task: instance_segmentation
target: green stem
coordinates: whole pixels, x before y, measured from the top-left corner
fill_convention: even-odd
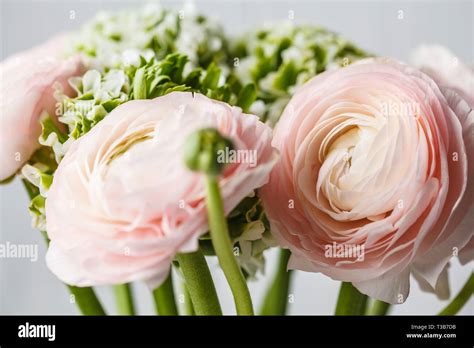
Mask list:
[[[116,301],[117,310],[119,315],[134,315],[135,313],[133,299],[132,291],[129,283],[114,285],[114,289]]]
[[[275,276],[268,290],[261,309],[261,315],[285,315],[288,302],[288,295],[292,271],[286,269],[291,252],[286,249],[281,249],[277,271]]]
[[[178,315],[178,313],[174,295],[172,276],[172,269],[171,269],[166,281],[153,291],[153,295],[156,309],[157,313],[162,316],[174,316]]]
[[[197,315],[222,315],[222,313],[213,280],[204,256],[200,250],[195,252],[183,254],[177,254],[177,259],[185,279],[186,283],[193,305],[195,311]]]
[[[74,300],[83,315],[106,315],[106,314],[92,287],[79,287],[71,286],[66,284],[70,292],[70,294],[74,296]],[[22,182],[28,194],[30,200],[34,198],[37,193],[35,187],[29,182],[25,179],[22,179]],[[46,232],[42,230],[42,233],[47,244],[49,245],[49,239]]]
[[[367,309],[366,315],[379,316],[387,315],[389,311],[391,305],[388,303],[381,301],[377,300],[373,300],[370,305]]]
[[[223,203],[220,192],[218,182],[215,176],[206,175],[207,197],[207,204],[210,233],[213,245],[221,267],[230,286],[234,299],[237,315],[253,315],[253,308],[249,290],[245,279],[234,255],[228,230],[227,221],[225,216]]]
[[[74,300],[83,315],[92,316],[102,316],[106,314],[94,291],[91,287],[77,287],[67,285],[68,288],[72,296],[74,296]]]
[[[442,311],[437,314],[441,316],[445,316],[456,315],[468,301],[474,292],[474,273],[471,273],[470,277],[466,282],[463,287],[457,295]]]
[[[337,304],[336,308],[335,315],[364,315],[366,310],[367,296],[362,294],[350,283],[346,282],[342,282],[340,290]]]
[[[191,316],[195,315],[195,313],[192,301],[190,295],[190,294],[185,283],[183,283],[183,293],[184,297],[183,312],[184,315]]]

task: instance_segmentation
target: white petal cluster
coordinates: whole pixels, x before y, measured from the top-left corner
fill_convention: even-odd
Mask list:
[[[254,82],[258,86],[259,94],[259,99],[265,101],[265,108],[257,114],[272,125],[276,123],[284,108],[297,87],[302,85],[316,74],[335,67],[346,65],[366,56],[367,54],[337,34],[320,27],[310,26],[297,26],[291,21],[274,24],[268,24],[259,29],[236,38],[232,44],[233,53],[238,59],[234,61],[236,75],[244,83]]]
[[[141,56],[148,60],[154,57],[159,59],[163,58],[168,54],[177,51],[187,55],[192,65],[197,66],[201,63],[201,59],[212,57],[222,49],[223,43],[222,31],[217,24],[197,14],[193,8],[188,6],[178,11],[169,11],[162,8],[157,4],[150,4],[137,10],[126,10],[119,12],[102,12],[89,22],[75,35],[68,53],[82,52],[87,59],[89,66],[97,70],[101,70],[139,64]]]

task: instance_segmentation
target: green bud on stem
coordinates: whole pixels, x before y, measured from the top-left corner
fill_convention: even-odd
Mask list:
[[[207,175],[217,176],[222,172],[225,166],[225,161],[219,160],[219,153],[227,148],[229,150],[233,150],[233,145],[230,139],[223,136],[214,128],[205,128],[191,134],[186,140],[184,150],[184,159],[187,166],[190,170],[201,172]]]

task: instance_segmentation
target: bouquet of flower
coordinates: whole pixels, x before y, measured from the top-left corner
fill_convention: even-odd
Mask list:
[[[424,46],[416,51],[411,65],[371,54],[325,28],[286,22],[251,30],[240,37],[227,37],[219,24],[189,8],[175,12],[153,5],[139,9],[99,14],[77,31],[60,34],[41,46],[11,56],[0,63],[1,157],[0,180],[5,184],[18,175],[29,194],[33,226],[43,234],[48,247],[46,262],[49,269],[66,284],[83,315],[102,315],[106,313],[92,287],[100,285],[113,285],[120,314],[135,314],[130,283],[143,280],[148,286],[160,315],[219,315],[223,313],[205,256],[217,258],[228,283],[239,315],[282,315],[286,313],[292,269],[320,273],[342,282],[336,309],[338,315],[386,314],[391,305],[406,302],[412,274],[423,289],[449,299],[448,271],[450,259],[456,257],[464,264],[473,260],[474,70],[456,59],[445,47]],[[260,309],[255,309],[247,283],[258,280],[265,267],[265,250],[279,247],[281,252],[277,270]],[[442,314],[455,314],[466,303],[474,289],[473,275]],[[184,304],[178,310],[171,270],[183,290]]]

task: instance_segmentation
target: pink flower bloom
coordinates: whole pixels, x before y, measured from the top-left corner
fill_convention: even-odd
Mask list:
[[[422,45],[415,50],[412,57],[413,65],[428,75],[435,80],[451,105],[456,108],[455,114],[465,114],[463,128],[464,140],[469,142],[465,144],[467,149],[474,148],[473,137],[467,134],[474,134],[474,126],[472,122],[472,111],[470,117],[468,110],[463,100],[467,102],[471,110],[474,110],[474,68],[465,64],[457,57],[445,47],[438,45]],[[459,253],[460,263],[465,264],[474,258],[474,237],[471,237],[470,241]],[[468,226],[474,226],[474,210],[471,204],[470,211],[467,213],[469,218],[464,219],[464,223]],[[469,169],[468,173],[474,173],[474,161],[471,154],[468,164]],[[474,178],[470,177],[469,181],[471,184]],[[470,191],[471,196],[474,194]]]
[[[283,247],[291,249],[290,268],[323,273],[334,279],[351,282],[362,292],[374,298],[391,303],[403,303],[408,296],[410,273],[440,293],[445,289],[445,270],[450,258],[467,243],[472,235],[472,193],[473,129],[474,115],[467,103],[447,90],[441,90],[431,78],[415,69],[397,62],[383,59],[369,59],[342,69],[323,73],[302,86],[287,106],[275,130],[273,144],[281,153],[281,158],[272,171],[269,182],[260,191],[273,233]]]
[[[58,58],[68,36],[60,35],[50,40],[44,44],[28,51],[15,54],[0,63],[0,108],[1,112],[0,123],[0,180],[4,180],[15,173],[29,158],[39,146],[38,140],[41,130],[39,119],[43,111],[47,111],[51,115],[55,115],[55,107],[56,101],[53,96],[55,83],[59,83],[66,92],[72,92],[72,88],[66,83],[70,77],[80,74],[83,69],[83,65],[78,57],[64,59]]]
[[[230,212],[238,203],[256,188],[266,183],[277,154],[271,146],[271,129],[259,121],[256,116],[243,114],[241,109],[189,92],[176,92],[151,100],[130,101],[118,107],[88,133],[73,143],[58,167],[46,203],[47,230],[51,243],[47,255],[47,265],[65,283],[81,286],[121,283],[144,279],[154,289],[166,278],[175,253],[197,251],[199,237],[208,230],[205,201],[205,191],[202,176],[187,169],[183,160],[184,141],[191,132],[207,127],[213,127],[232,140],[237,150],[255,150],[257,165],[242,162],[229,165],[223,173],[220,182],[226,213]]]
[[[474,105],[474,68],[465,64],[445,47],[438,45],[422,45],[415,50],[412,57],[412,61],[413,65],[431,77],[436,83],[442,87],[447,87],[453,90],[461,96],[472,108]]]

